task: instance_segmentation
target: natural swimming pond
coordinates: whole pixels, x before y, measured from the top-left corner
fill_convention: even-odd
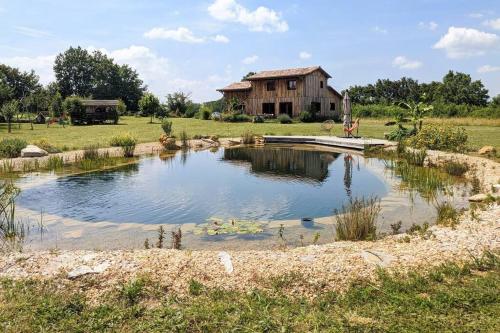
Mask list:
[[[328,232],[328,241],[332,240],[331,218],[333,211],[354,198],[379,197],[386,208],[381,218],[388,223],[406,214],[405,223],[431,222],[434,211],[428,197],[427,188],[418,188],[419,184],[412,184],[408,170],[399,170],[386,161],[347,152],[311,146],[267,145],[263,147],[238,147],[199,151],[182,151],[177,153],[143,158],[137,163],[108,170],[49,178],[37,185],[25,187],[16,202],[22,209],[45,214],[50,224],[58,225],[59,243],[69,237],[76,241],[87,233],[98,239],[101,234],[108,233],[108,239],[120,239],[120,244],[127,244],[127,240],[119,237],[121,231],[127,231],[128,243],[142,244],[144,237],[139,230],[150,232],[160,226],[191,226],[191,232],[208,220],[223,222],[237,220],[262,222],[262,232],[257,235],[239,235],[234,239],[253,241],[261,245],[273,233],[272,229],[281,224],[289,228],[294,237],[309,235],[322,230]],[[229,236],[221,238],[198,235],[199,242],[222,241]],[[445,178],[436,181],[434,192],[443,192]],[[304,218],[313,218],[313,222],[299,222]],[[99,227],[92,232],[89,231],[92,225]],[[75,233],[75,224],[82,230]],[[190,237],[195,244],[195,232]]]

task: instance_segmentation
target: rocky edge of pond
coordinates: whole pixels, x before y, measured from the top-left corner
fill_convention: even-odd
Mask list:
[[[190,281],[195,280],[209,287],[246,291],[269,288],[271,278],[298,275],[302,278],[292,279],[285,287],[287,294],[311,297],[325,290],[343,291],[355,280],[361,278],[373,278],[379,266],[392,271],[425,270],[448,261],[471,260],[473,256],[479,257],[486,251],[498,251],[500,244],[500,205],[493,203],[472,214],[469,210],[461,215],[459,224],[455,228],[431,226],[426,233],[412,235],[404,234],[388,236],[376,241],[349,242],[345,241],[288,249],[257,251],[200,251],[157,249],[139,250],[91,251],[70,251],[58,250],[21,253],[4,253],[0,259],[0,277],[19,279],[27,278],[44,279],[53,279],[62,285],[82,288],[90,299],[96,299],[106,291],[111,291],[136,278],[145,277],[153,283],[159,284],[168,292],[180,295],[187,294]],[[428,160],[437,165],[450,160],[465,162],[472,168],[467,177],[479,177],[485,195],[497,188],[500,178],[500,164],[490,160],[466,155],[429,151]],[[144,144],[142,150],[151,152],[153,144]]]

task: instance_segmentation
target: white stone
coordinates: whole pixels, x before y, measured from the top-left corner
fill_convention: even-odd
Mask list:
[[[104,272],[110,265],[111,264],[107,261],[104,262],[99,264],[93,267],[93,268],[89,266],[85,265],[79,266],[74,269],[68,273],[68,277],[69,279],[73,279],[87,274],[98,274]]]
[[[485,194],[477,194],[472,196],[467,199],[471,202],[480,202],[484,201],[489,197]]]
[[[27,145],[26,147],[21,150],[21,157],[40,157],[47,156],[48,154],[48,152],[34,145]]]
[[[224,251],[222,251],[218,253],[219,259],[224,266],[225,268],[227,273],[230,274],[233,272],[233,267],[230,255],[226,252]]]

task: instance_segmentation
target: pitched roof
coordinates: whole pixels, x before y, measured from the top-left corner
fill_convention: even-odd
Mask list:
[[[304,76],[312,73],[316,71],[316,70],[320,70],[327,78],[331,78],[331,76],[319,66],[313,66],[315,67],[297,68],[278,70],[274,70],[262,71],[247,78],[247,80],[259,80],[263,79],[282,78],[291,77]]]
[[[329,90],[340,98],[342,99],[343,97],[339,92],[332,87],[328,85],[328,88]]]
[[[81,101],[84,106],[117,106],[119,102],[118,100],[83,100]]]
[[[251,87],[251,82],[247,81],[242,81],[240,82],[236,82],[229,85],[223,88],[217,90],[221,92],[228,91],[240,91],[249,90],[253,87]]]

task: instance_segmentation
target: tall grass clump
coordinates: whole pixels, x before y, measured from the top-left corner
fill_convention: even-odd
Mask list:
[[[77,158],[75,164],[78,168],[86,171],[93,170],[108,166],[113,166],[117,164],[117,160],[112,158],[107,151],[100,153],[97,145],[91,145],[93,146],[86,147],[81,157]]]
[[[126,133],[128,134],[118,135],[111,138],[110,145],[114,147],[121,147],[123,154],[124,157],[133,157],[135,148],[137,143],[137,139],[130,134]]]
[[[8,138],[0,141],[0,158],[15,158],[20,156],[21,154],[21,150],[27,146],[27,142],[25,140],[14,138]]]
[[[255,142],[255,136],[252,132],[248,131],[245,131],[242,135],[242,143],[245,144],[254,144]]]
[[[188,143],[189,138],[186,131],[184,130],[180,133],[181,147],[184,148],[188,148],[189,146],[189,141]]]
[[[459,221],[459,212],[450,203],[445,201],[446,202],[438,203],[436,206],[437,215],[436,220],[436,224],[444,226],[453,227],[457,225]]]
[[[6,245],[11,247],[21,243],[24,239],[26,231],[24,224],[15,220],[15,213],[16,209],[15,200],[21,191],[11,183],[4,183],[0,185],[0,249],[3,249]]]
[[[337,240],[350,240],[354,241],[363,240],[372,240],[376,239],[376,220],[380,212],[380,200],[375,197],[367,199],[363,198],[356,198],[347,204],[342,206],[341,210],[335,210],[336,225],[335,228]]]
[[[172,122],[166,119],[163,119],[161,125],[161,127],[166,136],[170,136],[172,132]]]
[[[414,150],[412,151],[406,150],[404,154],[403,155],[404,159],[410,164],[416,166],[423,166],[426,158],[427,157],[427,153],[425,149],[420,149],[422,150]]]
[[[462,177],[469,169],[469,165],[465,163],[463,163],[456,161],[450,160],[452,161],[446,161],[443,165],[443,169],[449,174],[453,176]]]
[[[49,156],[46,163],[45,168],[49,170],[59,170],[63,168],[64,166],[64,160],[62,156]]]

